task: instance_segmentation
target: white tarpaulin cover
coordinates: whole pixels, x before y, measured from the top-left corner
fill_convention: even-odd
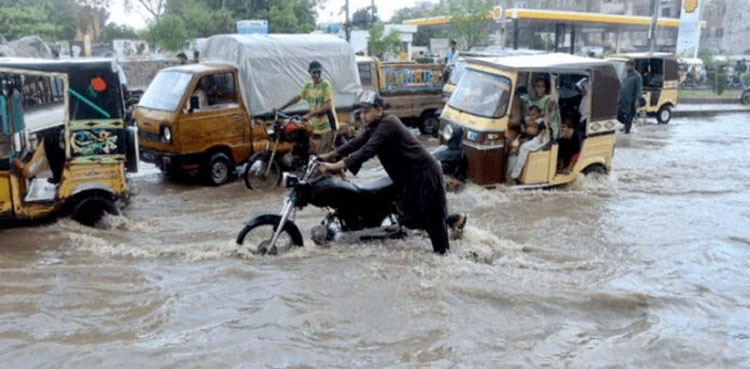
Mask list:
[[[234,34],[213,36],[207,40],[201,56],[201,62],[230,64],[238,68],[244,103],[249,107],[252,115],[264,114],[282,105],[298,94],[306,82],[310,81],[308,70],[309,63],[316,59],[323,65],[323,77],[332,83],[334,90],[334,101],[337,108],[354,105],[356,95],[361,88],[353,48],[345,41],[332,35],[285,35],[281,34],[259,35],[243,35]],[[307,103],[303,101],[287,109],[292,111],[308,109]]]

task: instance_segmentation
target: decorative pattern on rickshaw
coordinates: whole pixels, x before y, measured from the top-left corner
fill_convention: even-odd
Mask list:
[[[416,89],[442,89],[442,71],[433,69],[393,68],[384,68],[383,72],[385,76],[385,83],[384,90],[388,91],[392,91]]]
[[[118,148],[117,142],[119,137],[111,132],[111,131],[103,129],[94,129],[92,130],[86,130],[74,131],[71,136],[71,147],[74,154],[86,156],[108,154],[114,154]]]

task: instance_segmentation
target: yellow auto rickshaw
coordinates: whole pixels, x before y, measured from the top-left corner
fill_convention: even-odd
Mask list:
[[[95,225],[105,213],[119,214],[118,201],[128,193],[125,179],[127,148],[134,156],[136,133],[125,127],[122,93],[117,73],[109,62],[95,63],[62,63],[46,61],[0,59],[0,114],[2,123],[0,129],[0,224],[6,224],[10,221],[44,218],[61,212],[70,213],[72,218],[86,225]],[[63,72],[48,72],[56,69]]]
[[[671,120],[672,110],[677,106],[678,94],[678,87],[680,83],[679,66],[678,62],[674,55],[666,53],[631,53],[609,57],[608,60],[612,61],[617,69],[621,79],[625,77],[625,63],[630,60],[634,61],[636,71],[642,76],[643,94],[639,111],[649,116],[655,116],[659,123],[666,124]]]
[[[530,153],[524,162],[520,164],[521,172],[513,185],[523,187],[544,187],[572,183],[580,173],[607,173],[610,169],[615,147],[616,110],[620,83],[614,66],[606,61],[563,54],[546,54],[527,56],[470,58],[463,75],[441,116],[441,146],[433,153],[441,162],[446,174],[484,186],[492,186],[508,181],[508,157],[512,155],[510,131],[518,132],[535,101],[545,100],[549,110],[545,112],[546,126],[543,133],[548,135],[547,143]],[[559,145],[576,138],[580,144],[577,153],[567,151],[564,158]],[[534,83],[540,81],[547,84],[548,97],[534,96]],[[553,127],[564,119],[567,128],[563,134]]]

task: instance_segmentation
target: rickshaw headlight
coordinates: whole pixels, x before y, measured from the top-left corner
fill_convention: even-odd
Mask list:
[[[492,134],[488,134],[487,137],[488,140],[499,140],[501,137],[502,136],[498,133],[490,133]]]
[[[171,143],[172,141],[172,134],[171,130],[168,126],[164,126],[162,130],[162,141],[166,143]]]
[[[443,139],[447,142],[448,140],[449,142],[452,137],[454,132],[452,125],[449,123],[448,125],[447,123],[443,129],[442,135]]]

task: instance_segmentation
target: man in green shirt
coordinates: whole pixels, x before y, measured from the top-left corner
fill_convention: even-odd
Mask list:
[[[317,61],[312,61],[309,66],[309,72],[311,76],[311,80],[305,84],[299,94],[279,108],[274,108],[273,112],[282,110],[298,102],[303,99],[308,102],[309,112],[302,116],[302,120],[309,123],[313,130],[312,138],[316,153],[326,153],[332,150],[335,138],[335,132],[338,125],[333,98],[333,88],[331,83],[327,80],[322,78],[322,67],[321,63]]]

